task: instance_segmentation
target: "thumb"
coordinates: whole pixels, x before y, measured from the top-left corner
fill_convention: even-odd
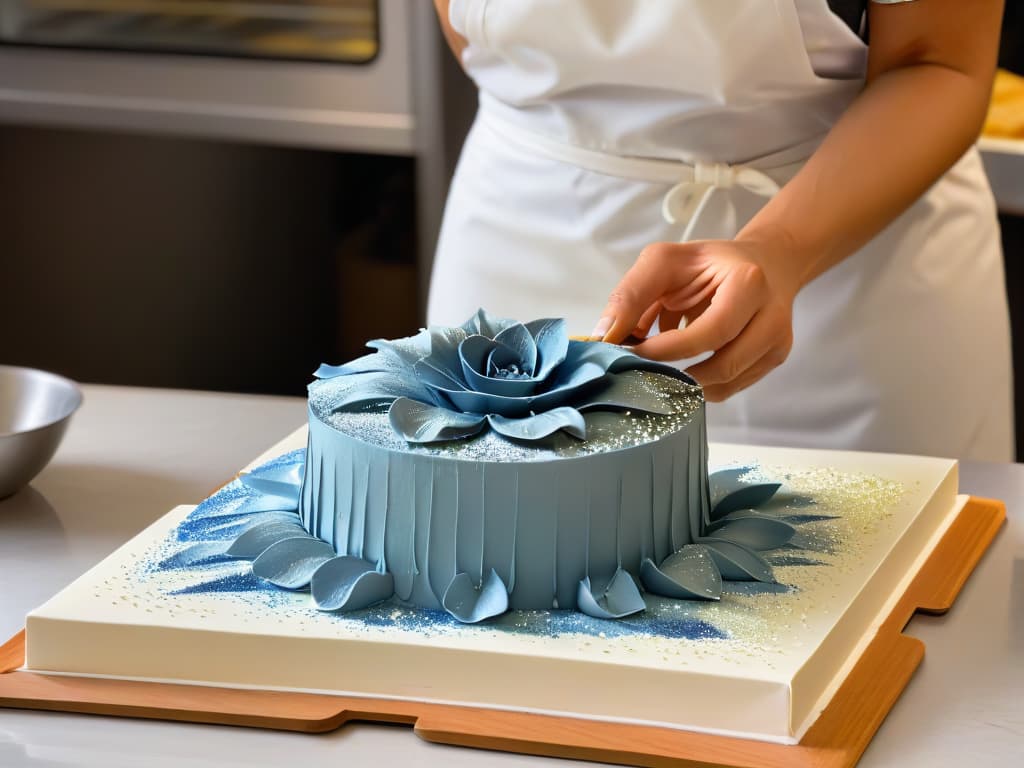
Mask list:
[[[676,243],[657,243],[645,247],[636,261],[609,295],[608,301],[590,337],[614,343],[620,343],[630,335],[637,326],[644,312],[662,296],[669,281],[669,265],[679,257],[678,250],[686,246]]]

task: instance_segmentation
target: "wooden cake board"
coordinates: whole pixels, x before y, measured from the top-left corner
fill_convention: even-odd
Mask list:
[[[327,695],[44,675],[18,669],[24,664],[25,630],[0,647],[0,707],[70,712],[266,728],[315,733],[334,730],[352,720],[411,725],[417,735],[428,741],[488,749],[641,766],[731,766],[735,768],[845,768],[854,766],[924,656],[924,643],[901,633],[916,611],[939,615],[947,611],[1006,518],[1003,502],[971,497],[816,722],[796,746],[648,726],[589,721],[581,719],[435,704]]]

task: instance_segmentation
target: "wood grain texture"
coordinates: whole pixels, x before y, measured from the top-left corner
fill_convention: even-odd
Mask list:
[[[938,614],[947,611],[1005,520],[1005,506],[997,501],[971,497],[823,713],[798,745],[792,746],[668,729],[474,708],[311,694],[245,690],[42,675],[18,669],[24,664],[25,636],[23,630],[0,648],[0,706],[314,732],[330,731],[354,720],[407,724],[428,741],[479,748],[643,766],[731,766],[735,768],[847,768],[854,766],[924,657],[924,643],[901,633],[916,610]]]

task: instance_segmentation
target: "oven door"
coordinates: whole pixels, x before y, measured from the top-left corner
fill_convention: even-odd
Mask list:
[[[4,0],[0,5],[0,121],[146,131],[340,150],[416,154],[413,91],[418,90],[416,56],[432,55],[424,31],[434,25],[431,3],[402,0]]]

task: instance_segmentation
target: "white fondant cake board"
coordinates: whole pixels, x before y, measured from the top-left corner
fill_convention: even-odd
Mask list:
[[[712,445],[712,466],[754,462],[816,487],[822,504],[831,497],[849,506],[847,519],[858,539],[856,553],[838,553],[828,565],[779,569],[780,581],[798,585],[795,594],[744,596],[730,593],[719,603],[702,603],[685,610],[724,627],[729,639],[696,639],[624,634],[610,627],[606,637],[589,631],[548,636],[487,628],[371,623],[313,610],[307,594],[274,592],[270,599],[234,594],[169,595],[179,584],[167,573],[146,576],[139,568],[191,509],[179,506],[29,616],[27,668],[47,672],[405,699],[664,726],[794,744],[816,717],[964,503],[956,494],[956,465],[953,461],[877,454],[834,453]],[[306,443],[301,430],[271,450],[272,456]]]

